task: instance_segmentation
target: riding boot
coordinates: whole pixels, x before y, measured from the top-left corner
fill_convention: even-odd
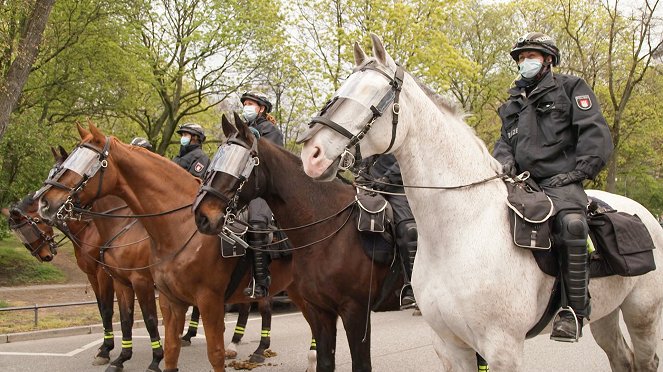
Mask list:
[[[413,308],[417,306],[411,284],[411,280],[416,252],[417,246],[417,233],[416,226],[412,220],[399,225],[400,230],[398,242],[401,258],[403,264],[404,284],[400,292],[400,309],[403,310]]]
[[[268,267],[270,258],[269,253],[257,250],[253,250],[253,284],[244,290],[244,294],[251,298],[260,298],[268,296],[269,292],[268,291],[271,280]],[[251,233],[250,236],[249,245],[258,249],[263,250],[268,249],[267,244],[269,244],[269,233]],[[266,224],[262,223],[252,224],[252,230],[266,230],[267,228]]]
[[[570,308],[564,308],[560,310],[553,325],[553,329],[551,333],[551,339],[558,341],[569,342],[576,342],[582,335],[583,319],[588,317],[590,311],[588,291],[588,281],[589,277],[587,267],[588,255],[586,241],[586,234],[582,234],[579,239],[568,239],[564,240],[562,263],[562,274],[565,290]],[[573,224],[568,228],[573,229]]]

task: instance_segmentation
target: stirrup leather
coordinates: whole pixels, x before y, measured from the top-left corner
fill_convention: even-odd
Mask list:
[[[573,309],[569,306],[559,309],[553,318],[551,334],[550,339],[552,340],[564,342],[578,342],[582,331],[581,330],[577,315]],[[575,322],[576,330],[574,338],[556,337],[553,336],[554,326],[558,320],[559,321],[562,313],[570,313],[573,317]]]

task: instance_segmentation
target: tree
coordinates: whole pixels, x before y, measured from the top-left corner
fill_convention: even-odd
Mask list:
[[[3,80],[0,84],[0,140],[2,138],[9,122],[11,114],[16,106],[38,52],[42,37],[47,21],[55,0],[35,0],[32,10],[27,19],[18,21],[9,19],[8,25],[13,29],[25,22],[25,26],[19,32],[21,36],[15,51],[11,44],[4,46],[2,67],[7,65],[8,60],[12,60],[5,74],[3,67]],[[21,9],[14,8],[15,14],[22,14]],[[20,4],[13,4],[16,8]],[[11,4],[7,9],[12,9]]]

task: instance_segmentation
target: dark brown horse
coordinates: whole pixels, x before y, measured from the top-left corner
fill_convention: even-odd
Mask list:
[[[250,278],[248,271],[234,278],[233,274],[238,264],[243,265],[243,259],[221,259],[218,238],[198,234],[190,206],[201,184],[186,171],[167,159],[140,148],[124,144],[113,137],[105,137],[92,123],[89,132],[79,126],[82,142],[70,156],[71,162],[54,176],[53,185],[42,193],[40,200],[40,215],[50,220],[58,220],[66,215],[66,211],[72,209],[74,200],[84,206],[106,195],[116,195],[123,199],[135,214],[152,216],[141,220],[154,243],[151,247],[150,270],[160,293],[159,302],[166,330],[164,351],[165,371],[176,371],[181,344],[179,338],[184,326],[186,309],[190,305],[197,305],[205,325],[208,357],[215,371],[223,371],[225,358],[223,338],[224,324],[224,304],[250,301],[242,293],[243,288],[249,284]],[[273,281],[272,288],[275,292],[284,291],[292,282],[291,259],[281,259],[272,264]],[[294,288],[287,291],[295,303],[299,303]]]
[[[352,204],[355,197],[355,188],[342,182],[320,183],[314,181],[304,174],[298,157],[264,140],[257,140],[236,114],[237,130],[224,116],[222,120],[224,133],[229,139],[225,146],[220,147],[212,164],[212,172],[207,178],[195,210],[197,224],[202,233],[219,234],[224,224],[226,212],[242,206],[258,196],[266,200],[283,229],[314,224],[309,227],[286,231],[294,247],[310,247],[293,251],[293,266],[294,284],[306,302],[308,314],[317,344],[317,371],[331,371],[335,368],[336,328],[338,316],[342,319],[347,334],[352,360],[352,371],[371,371],[370,344],[370,322],[369,311],[380,297],[382,285],[392,270],[389,265],[374,263],[363,250],[361,233],[357,230]],[[390,295],[381,310],[398,310],[398,297],[389,289]],[[240,146],[246,149],[244,159],[232,150],[230,146]],[[249,177],[244,167],[251,161],[256,165]],[[217,161],[225,166],[234,168],[225,172],[215,168]],[[395,274],[398,281],[392,288],[399,288],[402,283],[401,275]]]

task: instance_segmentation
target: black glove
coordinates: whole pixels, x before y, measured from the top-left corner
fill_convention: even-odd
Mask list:
[[[582,181],[588,178],[588,177],[583,171],[575,170],[567,173],[558,174],[549,178],[540,183],[542,186],[553,187],[559,187]]]
[[[517,169],[514,161],[509,161],[505,163],[502,163],[502,167],[503,173],[512,177],[515,177],[517,174]]]
[[[384,190],[389,186],[384,183],[390,183],[389,178],[385,176],[373,180],[378,182],[373,182],[372,187],[375,190],[383,191]]]

